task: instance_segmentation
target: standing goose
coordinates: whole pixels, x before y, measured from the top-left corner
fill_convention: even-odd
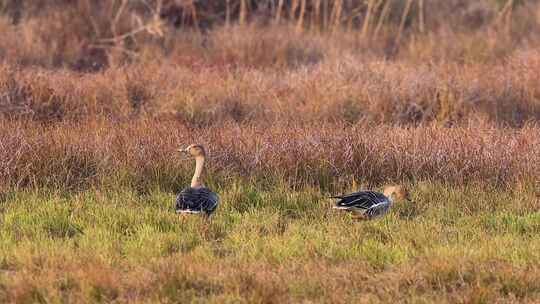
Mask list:
[[[219,201],[217,194],[205,187],[201,181],[201,176],[203,171],[206,155],[204,147],[200,145],[193,144],[184,149],[179,149],[178,151],[194,157],[196,165],[195,170],[190,187],[187,187],[177,194],[175,202],[175,206],[176,213],[199,213],[203,212],[207,215],[211,215],[215,210]]]
[[[383,215],[390,209],[395,199],[404,199],[409,200],[409,196],[407,190],[401,186],[387,186],[382,193],[371,191],[360,191],[345,195],[336,196],[330,197],[333,198],[339,199],[333,209],[344,210],[352,212],[359,218],[369,219]]]

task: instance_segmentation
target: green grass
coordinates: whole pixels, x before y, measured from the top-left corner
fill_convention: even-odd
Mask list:
[[[239,181],[219,189],[222,204],[210,221],[198,216],[179,217],[172,210],[173,194],[157,190],[143,194],[127,189],[60,193],[56,191],[23,191],[7,193],[0,200],[0,301],[28,303],[99,302],[207,302],[222,303],[343,302],[386,302],[391,301],[417,303],[441,302],[488,303],[501,298],[509,302],[540,301],[540,203],[533,189],[517,191],[475,186],[459,187],[423,182],[411,185],[413,203],[398,203],[387,216],[378,220],[359,222],[344,214],[333,211],[327,194],[311,187],[293,192],[280,185],[261,192]]]

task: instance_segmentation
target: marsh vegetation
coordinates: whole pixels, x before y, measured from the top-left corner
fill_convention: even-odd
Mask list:
[[[115,302],[273,303],[298,302],[353,303],[401,302],[412,303],[534,303],[540,301],[540,140],[540,21],[540,6],[534,1],[394,1],[390,0],[314,1],[166,1],[4,1],[0,1],[0,276],[0,302],[30,303]],[[209,222],[198,216],[180,218],[173,210],[174,194],[188,184],[194,165],[176,153],[179,146],[197,142],[209,148],[204,183],[220,194],[221,204]],[[379,190],[387,183],[407,185],[413,202],[400,202],[380,220],[360,222],[331,209],[330,195],[365,188]]]

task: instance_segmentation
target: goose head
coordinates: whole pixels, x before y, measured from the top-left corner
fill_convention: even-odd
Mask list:
[[[405,200],[410,201],[410,198],[408,190],[405,187],[401,185],[389,185],[384,188],[383,194],[393,200]]]
[[[197,157],[204,157],[207,155],[203,146],[199,144],[192,144],[185,148],[180,148],[178,151],[182,153],[184,153],[190,156]]]

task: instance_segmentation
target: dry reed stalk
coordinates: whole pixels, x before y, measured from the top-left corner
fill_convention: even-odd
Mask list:
[[[162,6],[162,0],[158,0],[156,4],[156,8],[149,7],[152,14],[148,21],[144,25],[139,16],[135,15],[134,16],[138,22],[138,27],[131,30],[123,34],[118,35],[116,31],[116,26],[125,8],[127,1],[123,1],[113,20],[111,24],[111,32],[113,33],[113,37],[109,38],[100,39],[99,43],[103,44],[102,47],[107,47],[105,44],[110,43],[117,44],[125,39],[129,37],[133,38],[137,34],[143,32],[147,32],[152,35],[163,36],[163,32],[162,27],[163,23],[161,20],[160,14]],[[116,48],[121,46],[115,45]]]
[[[358,6],[354,8],[352,4],[350,2],[349,4],[345,10],[345,11],[349,11],[350,9],[350,12],[347,17],[347,28],[349,32],[353,30],[353,24],[354,19],[361,15],[362,15],[362,11],[363,7],[362,6]]]
[[[353,30],[353,21],[357,14],[349,14],[347,18],[346,28],[348,32],[352,32]]]
[[[424,11],[424,0],[418,0],[419,19],[419,30],[422,35],[425,31]]]
[[[377,37],[379,34],[385,21],[389,15],[390,11],[391,1],[393,0],[386,0],[385,4],[378,19],[378,22],[374,32],[374,37]]]
[[[498,26],[502,26],[506,35],[510,37],[511,28],[511,24],[512,20],[511,19],[514,1],[515,0],[507,0],[507,1],[495,19],[493,23]]]
[[[507,1],[499,13],[495,21],[496,23],[500,22],[500,20],[504,19],[508,11],[512,9],[513,4],[513,0],[507,0]]]
[[[300,33],[302,31],[303,27],[304,17],[306,9],[306,0],[301,0],[300,5],[300,11],[296,27],[296,32]]]
[[[335,0],[332,13],[333,17],[332,28],[331,32],[336,32],[341,22],[342,9],[343,5],[343,0]]]
[[[181,17],[181,26],[183,29],[186,25],[186,19],[187,17],[186,18],[187,13],[186,15],[186,10],[182,10]]]
[[[283,9],[284,4],[284,0],[279,0],[278,3],[275,18],[275,23],[278,24],[280,23]]]
[[[101,31],[98,23],[95,19],[93,14],[92,13],[92,6],[90,2],[90,0],[85,0],[84,3],[85,7],[88,12],[88,17],[97,38],[101,37]]]
[[[514,4],[514,0],[508,0],[508,12],[506,13],[505,24],[505,29],[506,33],[508,36],[509,37],[511,36],[512,18],[513,8]]]
[[[112,22],[111,23],[111,31],[114,37],[118,36],[116,27],[124,10],[126,6],[128,1],[126,0],[122,0],[122,1],[118,10],[114,17]]]
[[[384,0],[377,0],[377,1],[374,6],[374,12],[377,11],[384,2]]]
[[[384,0],[377,0],[374,5],[373,10],[372,8],[372,13],[371,24],[374,25],[376,20],[373,19],[375,19],[375,15],[374,15],[381,7],[381,6],[384,2]],[[369,30],[368,33],[369,35]]]
[[[240,25],[244,25],[246,21],[247,15],[247,8],[246,1],[248,0],[240,0],[240,6],[239,19],[239,23]]]
[[[323,20],[322,29],[326,29],[330,27],[330,22],[332,15],[330,11],[329,13],[330,9],[331,11],[329,1],[327,1],[323,0],[322,13],[323,11]]]
[[[191,12],[193,20],[196,30],[199,30],[199,22],[198,20],[196,7],[194,1],[195,0],[191,0],[190,3]]]
[[[400,23],[397,35],[395,41],[394,46],[393,53],[395,53],[399,47],[399,45],[403,32],[405,25],[406,20],[409,14],[410,9],[412,5],[413,0],[407,0],[406,6],[403,12]]]
[[[230,25],[231,11],[230,4],[230,0],[226,0],[226,18],[225,23],[228,28]]]
[[[299,2],[299,0],[292,0],[289,12],[289,18],[290,20],[294,20],[296,16],[296,12],[298,8]]]
[[[321,0],[313,0],[313,8],[311,20],[311,29],[318,27],[320,31],[321,28]]]
[[[361,31],[361,36],[362,38],[366,38],[368,33],[370,21],[373,9],[374,9],[375,0],[368,0],[367,6],[367,10],[365,16],[363,24]]]

